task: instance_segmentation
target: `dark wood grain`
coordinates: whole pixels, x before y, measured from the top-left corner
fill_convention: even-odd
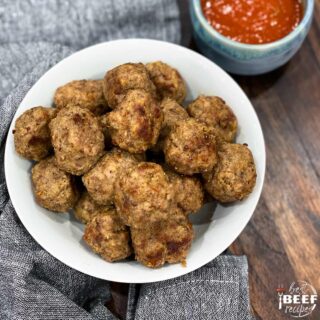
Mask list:
[[[320,41],[320,6],[318,1],[316,5],[315,18],[309,36],[299,52],[287,65],[276,71],[266,75],[255,77],[234,77],[248,95],[256,110],[263,128],[267,150],[267,168],[265,184],[261,200],[252,220],[241,235],[230,248],[234,254],[247,254],[250,268],[250,289],[252,306],[258,318],[269,319],[271,314],[273,319],[283,319],[284,315],[277,310],[275,289],[279,283],[289,286],[294,280],[304,280],[312,284],[319,292],[320,286],[319,266],[320,262],[320,150]],[[320,311],[318,307],[308,319],[320,319]]]
[[[261,199],[252,219],[240,236],[230,247],[230,251],[237,255],[247,254],[249,265],[250,295],[252,308],[257,319],[269,320],[286,319],[287,317],[277,309],[277,297],[275,289],[280,283],[289,286],[292,281],[304,280],[312,284],[320,294],[320,276],[319,272],[320,260],[320,100],[320,2],[316,1],[314,20],[309,34],[301,49],[287,65],[269,74],[253,77],[233,76],[249,97],[259,117],[264,133],[267,151],[267,169],[264,187]],[[125,319],[127,285],[113,285],[113,311]],[[190,45],[191,29],[186,1],[179,0],[183,37],[183,45]],[[316,309],[308,319],[320,319],[320,310],[319,305]]]
[[[120,319],[125,319],[126,317],[127,304],[128,294],[129,285],[124,283],[121,283],[111,282],[110,286],[111,292],[111,300],[109,300],[106,304],[106,305],[111,312]]]

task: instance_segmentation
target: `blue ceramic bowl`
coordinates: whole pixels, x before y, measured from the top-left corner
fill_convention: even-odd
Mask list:
[[[218,64],[224,69],[234,74],[249,75],[253,75],[262,74],[273,70],[285,64],[298,50],[301,46],[310,28],[312,20],[314,5],[314,0],[302,0],[304,11],[304,17],[298,26],[289,34],[285,37],[272,43],[253,45],[240,43],[232,40],[222,35],[212,28],[203,15],[200,0],[189,0],[190,10],[194,33],[195,40],[200,51],[206,56]]]

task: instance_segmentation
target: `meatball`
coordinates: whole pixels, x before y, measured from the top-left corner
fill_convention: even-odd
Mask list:
[[[156,91],[154,85],[150,79],[147,71],[145,67],[142,63],[127,63],[116,67],[113,69],[107,72],[104,78],[104,96],[108,103],[111,108],[115,108],[123,99],[129,90],[136,89],[140,89],[144,90],[148,92],[154,97],[156,97]]]
[[[159,135],[163,119],[163,115],[157,103],[148,92],[141,90],[130,90],[120,104],[118,105],[117,109],[107,114],[105,120],[111,136],[113,144],[132,153],[141,153],[145,151],[156,143]]]
[[[56,110],[52,108],[47,108],[40,106],[29,109],[26,111],[16,120],[15,127],[13,131],[14,137],[14,141],[16,152],[21,156],[30,160],[38,161],[44,158],[49,154],[52,149],[49,127],[48,126],[49,122],[56,116]]]
[[[217,162],[216,143],[214,132],[211,128],[193,118],[189,118],[178,122],[170,132],[164,143],[164,151],[166,162],[178,172],[187,175],[198,173],[211,171]]]
[[[131,255],[132,251],[130,245],[130,238],[128,229],[122,223],[114,208],[110,208],[105,210],[100,214],[95,216],[87,223],[83,239],[92,250],[98,254],[104,259],[111,262],[124,259]]]
[[[168,135],[170,131],[177,122],[181,120],[184,120],[189,118],[189,116],[186,110],[180,105],[175,101],[169,98],[167,98],[161,101],[160,107],[163,113],[164,117],[162,128],[160,134],[161,137],[165,137]]]
[[[160,98],[167,98],[165,97],[171,98],[179,103],[182,103],[186,96],[187,91],[186,86],[181,76],[178,71],[167,64],[158,60],[157,62],[147,63],[146,67],[149,73],[151,79],[155,86],[156,86],[157,92]]]
[[[166,261],[169,263],[176,263],[180,262],[185,264],[186,260],[187,254],[191,246],[194,234],[192,224],[186,219],[181,218],[178,222],[169,220],[161,230],[160,229],[159,237],[166,245],[167,250],[167,254]]]
[[[170,98],[165,98],[160,102],[160,107],[164,114],[164,120],[163,125],[162,127],[165,134],[168,134],[170,130],[174,125],[176,122],[189,118],[189,116],[185,108],[182,106],[176,101]]]
[[[97,204],[92,198],[89,194],[88,192],[83,192],[79,200],[76,204],[74,208],[74,214],[77,219],[81,222],[85,224],[92,220],[96,215],[104,214],[104,213],[109,211],[110,207],[109,206],[101,205]]]
[[[58,168],[54,157],[49,157],[35,164],[32,170],[32,175],[33,189],[36,201],[41,206],[49,210],[57,212],[65,212],[74,206],[78,199],[79,193],[75,185],[74,177]]]
[[[214,128],[217,138],[219,142],[233,142],[236,136],[237,132],[237,121],[236,117],[230,107],[221,98],[214,96],[200,96],[190,104],[187,108],[189,115],[197,119]]]
[[[118,179],[121,172],[126,169],[138,162],[134,155],[127,153],[129,152],[122,151],[118,149],[114,149],[111,151],[104,155],[93,168],[82,177],[82,180],[86,188],[93,199],[98,203],[107,205],[113,203],[114,199],[114,187],[115,183]]]
[[[218,163],[212,172],[204,174],[205,186],[206,190],[217,200],[224,203],[231,202],[244,199],[246,197],[251,193],[255,185],[256,179],[256,171],[252,153],[246,145],[236,144],[223,144],[218,151]]]
[[[104,147],[104,138],[103,133],[97,118],[95,118],[91,112],[78,106],[71,106],[62,109],[58,114],[56,118],[52,120],[49,126],[51,132],[52,142],[58,167],[65,171],[75,175],[81,175],[88,171],[98,160],[103,153]]]
[[[192,213],[196,213],[203,206],[204,202],[204,191],[202,187],[201,183],[199,179],[195,177],[185,176],[180,175],[165,167],[165,171],[168,177],[174,191],[176,197],[176,201],[179,208],[186,214]]]
[[[192,226],[184,215],[176,208],[172,214],[172,219],[163,222],[159,224],[153,225],[151,227],[142,229],[131,228],[131,233],[132,241],[135,253],[135,258],[144,265],[151,268],[156,268],[162,266],[165,262],[172,263],[185,263],[185,261],[193,239],[193,231]]]
[[[57,108],[61,109],[69,105],[75,106],[74,105],[87,109],[96,115],[101,115],[107,111],[107,104],[103,92],[103,80],[76,80],[68,83],[58,88],[54,96],[54,103]]]
[[[159,239],[155,235],[156,232],[152,228],[140,229],[131,228],[131,232],[132,244],[134,249],[135,255],[135,259],[144,265],[151,268],[155,268],[160,267],[165,263],[166,259],[166,247],[164,243]]]
[[[151,149],[156,152],[160,152],[163,148],[164,142],[165,139],[176,122],[189,118],[189,116],[186,110],[174,100],[170,98],[167,98],[163,99],[160,105],[160,109],[162,110],[164,118],[163,121],[162,126],[157,144]]]
[[[161,166],[157,164],[149,162],[141,162],[124,171],[123,171],[115,186],[115,204],[119,214],[125,224],[129,226],[137,228],[146,227],[146,225],[169,219],[170,217],[170,212],[174,204],[174,194],[168,179]]]

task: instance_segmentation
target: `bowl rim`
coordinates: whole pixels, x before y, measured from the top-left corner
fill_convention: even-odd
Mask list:
[[[300,34],[304,28],[312,18],[314,9],[314,0],[305,0],[306,8],[303,18],[300,22],[297,27],[284,37],[278,40],[269,43],[261,44],[247,44],[235,41],[221,34],[211,26],[207,20],[204,16],[202,10],[200,0],[190,0],[192,5],[194,6],[194,10],[197,18],[202,26],[210,35],[212,37],[218,40],[228,46],[236,49],[254,51],[259,50],[257,51],[271,50],[281,46],[285,45],[290,42]]]

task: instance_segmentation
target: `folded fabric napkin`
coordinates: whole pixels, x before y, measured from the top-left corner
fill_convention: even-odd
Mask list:
[[[39,77],[47,70],[59,61],[77,49],[99,42],[117,38],[142,37],[160,39],[178,43],[180,39],[179,13],[175,2],[171,0],[106,0],[102,1],[68,0],[0,0],[0,186],[0,319],[33,319],[116,319],[104,305],[111,295],[108,282],[88,276],[68,267],[50,255],[35,242],[22,225],[15,212],[8,195],[5,183],[3,161],[5,142],[11,120],[17,108],[27,92]],[[247,261],[245,257],[221,256],[195,272],[172,280],[142,285],[130,285],[127,319],[217,319],[222,320],[251,319],[249,306]]]

